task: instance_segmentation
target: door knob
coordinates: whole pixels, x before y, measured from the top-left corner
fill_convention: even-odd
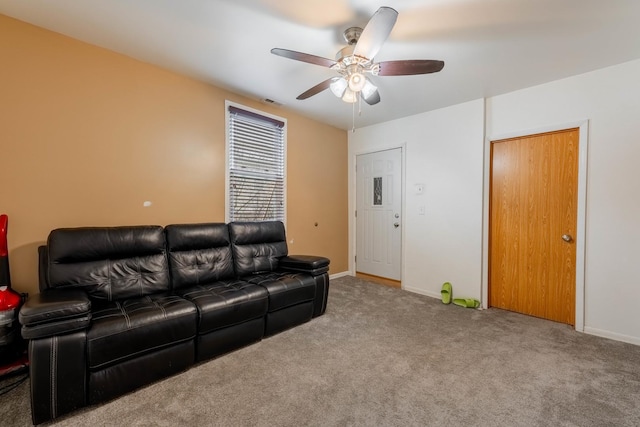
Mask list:
[[[395,228],[398,228],[399,226],[399,222],[398,224],[397,222],[393,224]]]
[[[564,234],[561,236],[564,241],[567,242],[571,242],[573,240],[572,236],[567,234]]]

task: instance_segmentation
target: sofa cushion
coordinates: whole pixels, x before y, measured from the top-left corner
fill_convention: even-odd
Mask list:
[[[174,289],[209,283],[220,280],[231,279],[235,277],[232,255],[227,224],[221,223],[170,225],[165,228],[169,255],[169,265]]]
[[[269,313],[278,310],[304,302],[310,301],[315,298],[316,289],[315,280],[311,275],[302,273],[274,272],[244,277],[244,280],[261,286],[265,288],[269,295]]]
[[[181,296],[197,305],[199,315],[198,334],[204,334],[222,328],[242,323],[246,321],[264,316],[267,312],[268,302],[268,295],[266,289],[260,286],[243,281],[229,280],[194,286],[180,291]]]
[[[87,356],[90,369],[99,369],[194,338],[196,334],[197,318],[197,309],[192,303],[178,296],[168,295],[150,295],[140,298],[94,304],[92,311],[92,322],[87,334]]]
[[[287,255],[287,248],[284,224],[279,221],[268,221],[264,222],[234,222],[229,224],[229,231],[232,245],[234,264],[237,275],[241,277],[246,275],[274,271],[278,266],[278,259]]]
[[[162,227],[156,226],[129,226],[125,227],[114,227],[59,229],[51,231],[48,241],[48,280],[50,288],[83,288],[91,298],[109,300],[122,299],[169,291],[170,287],[168,264],[165,252],[165,239]]]

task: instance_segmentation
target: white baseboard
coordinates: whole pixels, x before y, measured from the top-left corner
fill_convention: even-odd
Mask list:
[[[336,273],[329,276],[329,279],[336,279],[342,277],[348,276],[352,276],[351,272],[350,271],[346,271],[344,272]]]
[[[590,327],[584,326],[584,333],[593,335],[614,340],[628,343],[636,345],[640,345],[640,338],[638,337],[629,336],[608,331]]]
[[[403,285],[402,289],[407,291],[419,294],[438,299],[441,299],[441,294],[439,293],[435,293],[421,289]]]

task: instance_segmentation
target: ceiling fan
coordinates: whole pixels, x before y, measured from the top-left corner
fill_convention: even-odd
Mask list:
[[[330,88],[333,93],[347,103],[356,103],[359,94],[363,100],[371,106],[380,102],[380,96],[377,88],[365,74],[370,74],[376,76],[394,76],[427,74],[441,71],[445,62],[437,60],[400,60],[375,63],[374,58],[388,37],[397,20],[398,12],[391,7],[380,7],[371,18],[364,29],[357,27],[351,27],[344,31],[344,37],[348,45],[337,53],[335,60],[290,50],[278,48],[271,49],[272,54],[304,62],[327,67],[337,71],[340,76],[330,78],[312,87],[298,96],[298,100],[306,99]]]

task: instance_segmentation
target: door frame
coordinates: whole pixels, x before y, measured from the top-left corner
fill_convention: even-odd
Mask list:
[[[404,289],[405,285],[403,278],[406,277],[405,270],[404,254],[406,253],[405,242],[406,204],[405,195],[406,164],[406,143],[400,143],[394,145],[374,147],[370,149],[356,151],[351,154],[349,172],[349,208],[349,222],[348,226],[350,231],[349,246],[348,254],[349,258],[348,266],[350,275],[355,276],[356,272],[356,264],[355,260],[357,244],[357,231],[355,213],[357,206],[357,200],[356,196],[357,188],[357,168],[356,161],[358,156],[397,149],[401,150],[401,216],[401,238],[400,275],[401,288]]]
[[[491,144],[496,141],[513,138],[524,137],[541,133],[554,132],[574,128],[579,128],[578,167],[577,212],[576,246],[575,319],[575,331],[584,332],[585,303],[585,268],[586,246],[585,242],[586,232],[586,200],[589,121],[585,120],[550,125],[529,129],[519,130],[506,133],[486,136],[484,144],[484,190],[483,194],[482,283],[482,308],[488,308],[489,278],[489,210],[490,198]]]

